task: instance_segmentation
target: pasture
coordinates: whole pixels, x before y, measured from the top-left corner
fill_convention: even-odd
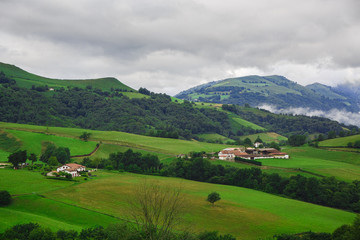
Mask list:
[[[89,130],[74,128],[50,127],[21,124],[8,123],[0,122],[0,129],[33,132],[40,134],[44,133],[51,134],[61,137],[73,138],[77,139],[85,131],[92,134],[89,140],[93,144],[101,141],[103,143],[118,145],[124,146],[128,148],[133,148],[140,149],[152,152],[156,152],[166,154],[175,155],[183,153],[188,153],[192,151],[216,152],[228,146],[227,145],[206,143],[194,141],[189,141],[176,139],[152,137],[127,133],[114,131],[105,131]]]
[[[204,183],[174,178],[148,176],[126,173],[114,173],[101,171],[97,173],[103,176],[99,179],[77,185],[71,186],[71,191],[67,189],[60,189],[43,194],[49,199],[55,199],[64,203],[78,206],[119,217],[127,217],[129,212],[129,200],[136,195],[136,186],[144,180],[157,182],[161,185],[175,187],[180,185],[187,199],[187,209],[185,217],[185,222],[179,225],[179,229],[191,226],[191,230],[197,232],[205,230],[218,230],[222,233],[230,233],[241,239],[255,239],[268,237],[278,233],[291,233],[307,231],[332,231],[339,226],[345,223],[350,223],[354,218],[356,214],[284,198],[244,188]],[[219,192],[222,198],[213,208],[205,199],[211,191]]]
[[[273,142],[277,142],[278,143],[282,141],[287,141],[287,138],[274,132],[268,132],[266,133],[260,133],[244,136],[243,136],[239,139],[244,140],[245,138],[249,138],[253,143],[257,138],[259,135],[260,139],[267,143]]]
[[[358,153],[344,152],[330,151],[322,149],[313,148],[309,147],[296,147],[292,148],[285,148],[281,150],[290,154],[290,159],[266,159],[260,160],[264,165],[269,166],[287,168],[299,168],[303,170],[318,174],[325,176],[333,176],[339,179],[348,181],[359,180],[360,178],[360,158]]]
[[[331,139],[326,140],[319,142],[319,146],[324,147],[347,147],[347,145],[349,142],[353,143],[357,141],[360,141],[360,135],[354,135],[352,136],[342,137]]]

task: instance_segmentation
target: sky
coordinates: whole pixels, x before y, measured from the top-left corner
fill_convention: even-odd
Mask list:
[[[25,70],[45,77],[78,79],[83,78],[114,77],[133,88],[145,87],[152,91],[174,95],[193,86],[220,79],[250,75],[282,75],[302,85],[318,82],[332,86],[342,83],[360,83],[360,1],[356,0],[221,0],[50,0],[0,0],[0,62],[13,64]]]

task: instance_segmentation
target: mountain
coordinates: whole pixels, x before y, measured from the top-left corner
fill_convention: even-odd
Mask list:
[[[203,84],[177,94],[176,97],[183,99],[194,101],[200,101],[217,103],[242,105],[247,104],[251,106],[260,106],[264,104],[273,105],[278,108],[301,107],[307,107],[320,110],[329,110],[334,108],[348,110],[346,111],[357,112],[360,110],[359,104],[352,98],[347,96],[345,93],[337,92],[330,87],[317,83],[305,87],[282,76],[250,76],[226,79]]]
[[[53,79],[39,76],[28,72],[16,66],[0,62],[0,72],[2,72],[8,77],[12,79],[16,80],[18,86],[26,88],[31,88],[33,85],[37,87],[46,85],[50,88],[58,89],[62,87],[67,88],[68,86],[73,87],[85,88],[85,87],[89,86],[100,89],[108,92],[112,88],[122,89],[120,90],[125,91],[133,91],[135,90],[125,85],[115,78],[110,77],[106,78],[92,79],[74,80],[58,79]]]
[[[76,127],[97,130],[112,130],[154,136],[171,138],[198,139],[220,138],[238,140],[240,136],[262,132],[275,132],[288,136],[292,134],[315,133],[321,133],[325,134],[330,131],[340,132],[344,128],[340,124],[325,118],[315,118],[300,116],[271,115],[264,112],[260,112],[253,108],[231,108],[235,105],[222,105],[207,103],[194,103],[172,98],[165,94],[156,94],[142,88],[138,92],[124,85],[115,79],[111,78],[88,80],[63,80],[44,78],[24,71],[12,65],[0,64],[0,121],[6,122],[65,127]],[[290,91],[283,87],[276,90]],[[102,83],[108,83],[102,85],[102,89],[98,86]],[[280,80],[277,84],[284,84]]]

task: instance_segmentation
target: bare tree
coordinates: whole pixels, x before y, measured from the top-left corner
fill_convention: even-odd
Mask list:
[[[180,187],[173,187],[160,185],[160,183],[155,181],[150,181],[144,180],[137,188],[135,197],[129,201],[130,205],[130,214],[138,229],[146,234],[147,239],[156,240],[161,240],[170,239],[174,228],[182,221],[185,210],[185,199]]]

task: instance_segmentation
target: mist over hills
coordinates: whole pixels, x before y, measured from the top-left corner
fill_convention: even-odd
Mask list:
[[[250,106],[263,108],[278,113],[300,114],[302,115],[327,117],[347,124],[353,124],[360,125],[356,119],[360,119],[359,110],[360,112],[360,100],[359,96],[360,90],[360,86],[345,84],[336,87],[332,87],[319,83],[315,83],[305,86],[300,85],[282,76],[273,75],[275,76],[249,76],[220,80],[200,85],[177,94],[176,97],[192,101],[200,101],[227,104],[235,104],[240,105],[249,104]]]

